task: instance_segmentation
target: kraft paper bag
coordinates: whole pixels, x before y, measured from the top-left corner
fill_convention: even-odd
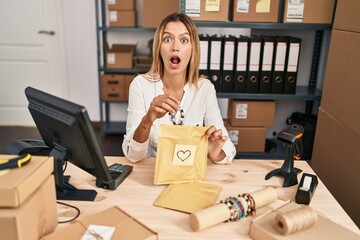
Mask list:
[[[160,207],[176,210],[188,213],[192,213],[206,208],[214,205],[223,187],[210,184],[202,183],[185,183],[183,184],[174,184],[170,185],[166,188],[155,202],[154,205]]]
[[[157,153],[155,166],[154,185],[193,182],[204,180],[206,176],[208,141],[204,135],[208,127],[200,127],[177,125],[161,125],[159,129],[159,135]]]

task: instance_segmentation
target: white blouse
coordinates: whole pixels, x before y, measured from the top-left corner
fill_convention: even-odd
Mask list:
[[[149,138],[145,143],[140,143],[133,140],[133,136],[143,117],[147,112],[154,97],[164,94],[162,81],[154,81],[146,79],[143,75],[139,75],[134,78],[129,88],[128,111],[126,133],[122,146],[124,154],[130,161],[135,162],[139,161],[147,157],[156,157],[159,128],[160,124],[173,124],[170,115],[168,114],[161,118],[154,121],[151,128]],[[223,160],[217,163],[225,164],[230,163],[235,156],[236,150],[234,145],[229,138],[228,133],[223,122],[217,100],[215,88],[211,82],[207,79],[200,79],[197,86],[186,84],[184,87],[184,94],[180,105],[184,112],[183,124],[189,126],[209,126],[213,125],[218,129],[222,129],[223,135],[228,137],[227,140],[223,146],[223,150],[226,156]],[[175,121],[179,122],[180,115],[178,111]]]

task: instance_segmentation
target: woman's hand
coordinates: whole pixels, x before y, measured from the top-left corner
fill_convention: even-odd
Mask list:
[[[216,129],[216,127],[214,126],[210,126],[208,130],[205,133],[205,137],[208,138],[208,158],[214,162],[218,162],[224,159],[226,155],[225,154],[222,150],[222,148],[227,139],[227,137],[222,135],[222,130],[220,129]]]
[[[167,94],[163,95],[160,95],[154,98],[150,105],[149,109],[145,116],[144,117],[149,123],[153,123],[156,119],[163,117],[168,111],[170,115],[174,114],[178,111],[180,103],[174,96]]]

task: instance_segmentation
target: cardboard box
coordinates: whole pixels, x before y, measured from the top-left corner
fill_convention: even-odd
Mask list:
[[[107,0],[107,5],[109,10],[135,10],[135,0]]]
[[[105,74],[101,76],[102,86],[102,99],[103,101],[116,102],[122,102],[127,100],[125,97],[125,81],[124,76],[126,75],[116,74]]]
[[[233,100],[229,100],[228,109],[228,119],[231,126],[236,127],[270,127],[274,125],[275,113],[275,101],[251,101]]]
[[[136,46],[137,45],[125,44],[113,44],[111,48],[109,48],[107,44],[106,47],[106,67],[110,69],[132,69],[133,67],[133,57]]]
[[[302,206],[293,202],[291,202],[267,214],[262,216],[255,219],[251,222],[249,235],[252,239],[257,240],[262,240],[299,239],[324,240],[322,239],[359,239],[360,236],[351,231],[344,227],[319,214],[318,213],[318,218],[314,225],[310,228],[287,235],[283,235],[278,232],[274,227],[275,223],[276,223],[275,218],[278,213],[285,213],[297,209]]]
[[[0,208],[0,230],[2,239],[13,240],[20,240],[39,239],[46,234],[50,233],[56,228],[58,220],[54,176],[52,175],[47,175],[47,179],[43,181],[41,186],[35,191],[17,208]],[[1,198],[6,197],[2,193]],[[28,178],[32,181],[33,176]]]
[[[232,21],[237,22],[280,22],[279,16],[280,4],[280,0],[264,1],[256,1],[242,2],[237,0],[233,0],[233,16]]]
[[[229,136],[230,139],[234,144],[236,148],[237,152],[264,152],[265,150],[266,134],[266,128],[264,127],[234,127],[229,124],[228,121],[225,121],[225,128],[227,129]]]
[[[172,13],[179,12],[179,0],[143,0],[142,22],[143,29],[144,28],[157,28],[158,26],[164,18]]]
[[[354,131],[358,135],[360,135],[360,113],[359,109],[360,97],[359,93],[360,89],[360,83],[359,79],[360,73],[360,48],[358,47],[360,42],[360,33],[350,32],[337,30],[333,30],[328,58],[322,97],[321,103],[321,107],[329,113],[337,118],[348,127]]]
[[[152,56],[146,55],[139,56],[141,55],[139,55],[134,57],[134,68],[139,71],[141,72],[145,72],[149,70],[151,68],[152,60],[153,62]]]
[[[38,189],[53,171],[54,161],[52,157],[48,157],[32,156],[32,157],[29,163],[23,167],[15,169],[1,171],[0,180],[0,207],[18,207]],[[0,159],[7,159],[17,157],[13,155],[0,155]]]
[[[122,10],[121,11],[117,10],[111,10],[108,12],[109,26],[112,27],[135,27],[136,25],[136,20],[135,11],[131,10],[126,11]]]
[[[360,33],[360,16],[359,12],[360,8],[360,1],[356,0],[340,0],[342,1],[337,1],[336,10],[334,20],[333,29],[343,30],[356,32]]]
[[[347,213],[358,226],[360,226],[360,207],[359,209],[360,189],[357,185],[360,181],[360,176],[359,172],[360,166],[360,135],[356,133],[352,130],[336,117],[335,117],[320,107],[318,115],[318,119],[311,165],[314,170]]]
[[[201,0],[200,2],[200,6],[197,6],[195,3],[191,8],[185,9],[185,13],[189,16],[195,21],[229,21],[230,3],[231,0],[211,1],[205,0]]]
[[[153,231],[131,216],[119,208],[114,206],[96,214],[94,214],[78,221],[74,222],[70,225],[64,228],[58,230],[48,235],[43,238],[45,240],[72,239],[80,239],[84,235],[90,224],[111,227],[116,227],[110,239],[115,240],[115,239],[132,240],[157,240],[157,233]]]
[[[283,23],[305,23],[328,24],[332,24],[335,5],[336,0],[327,0],[305,1],[290,1],[286,0],[285,3],[283,19]]]

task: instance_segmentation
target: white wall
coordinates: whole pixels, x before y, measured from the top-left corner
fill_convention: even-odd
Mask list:
[[[68,73],[70,100],[83,105],[87,108],[91,119],[94,121],[100,121],[99,104],[99,95],[97,65],[95,14],[95,10],[94,1],[83,1],[63,0],[63,8],[65,37]],[[269,35],[282,34],[297,36],[303,38],[298,79],[298,85],[308,85],[314,40],[314,31],[289,31],[253,30],[252,34],[267,34]],[[305,102],[299,101],[276,101],[276,123],[274,127],[268,129],[268,137],[271,136],[273,131],[279,131],[286,126],[285,122],[292,112],[298,111],[305,112]],[[138,53],[146,53],[146,41],[152,37],[153,32],[139,33],[122,33],[111,33],[109,38],[111,42],[132,43],[138,43]],[[118,121],[126,121],[126,109],[127,105],[123,103],[111,104],[111,114],[110,119]],[[250,29],[218,29],[202,28],[198,32],[213,33],[250,34]],[[227,99],[218,99],[222,114],[226,119],[227,111]],[[321,70],[319,76],[323,80],[324,61],[320,65]],[[324,43],[328,43],[330,37],[325,35]],[[138,10],[141,9],[141,1],[137,0]],[[141,26],[141,14],[138,14],[138,22]],[[323,81],[319,80],[317,86],[322,87]],[[316,113],[318,104],[315,102],[314,111]],[[327,53],[324,50],[322,54]]]

